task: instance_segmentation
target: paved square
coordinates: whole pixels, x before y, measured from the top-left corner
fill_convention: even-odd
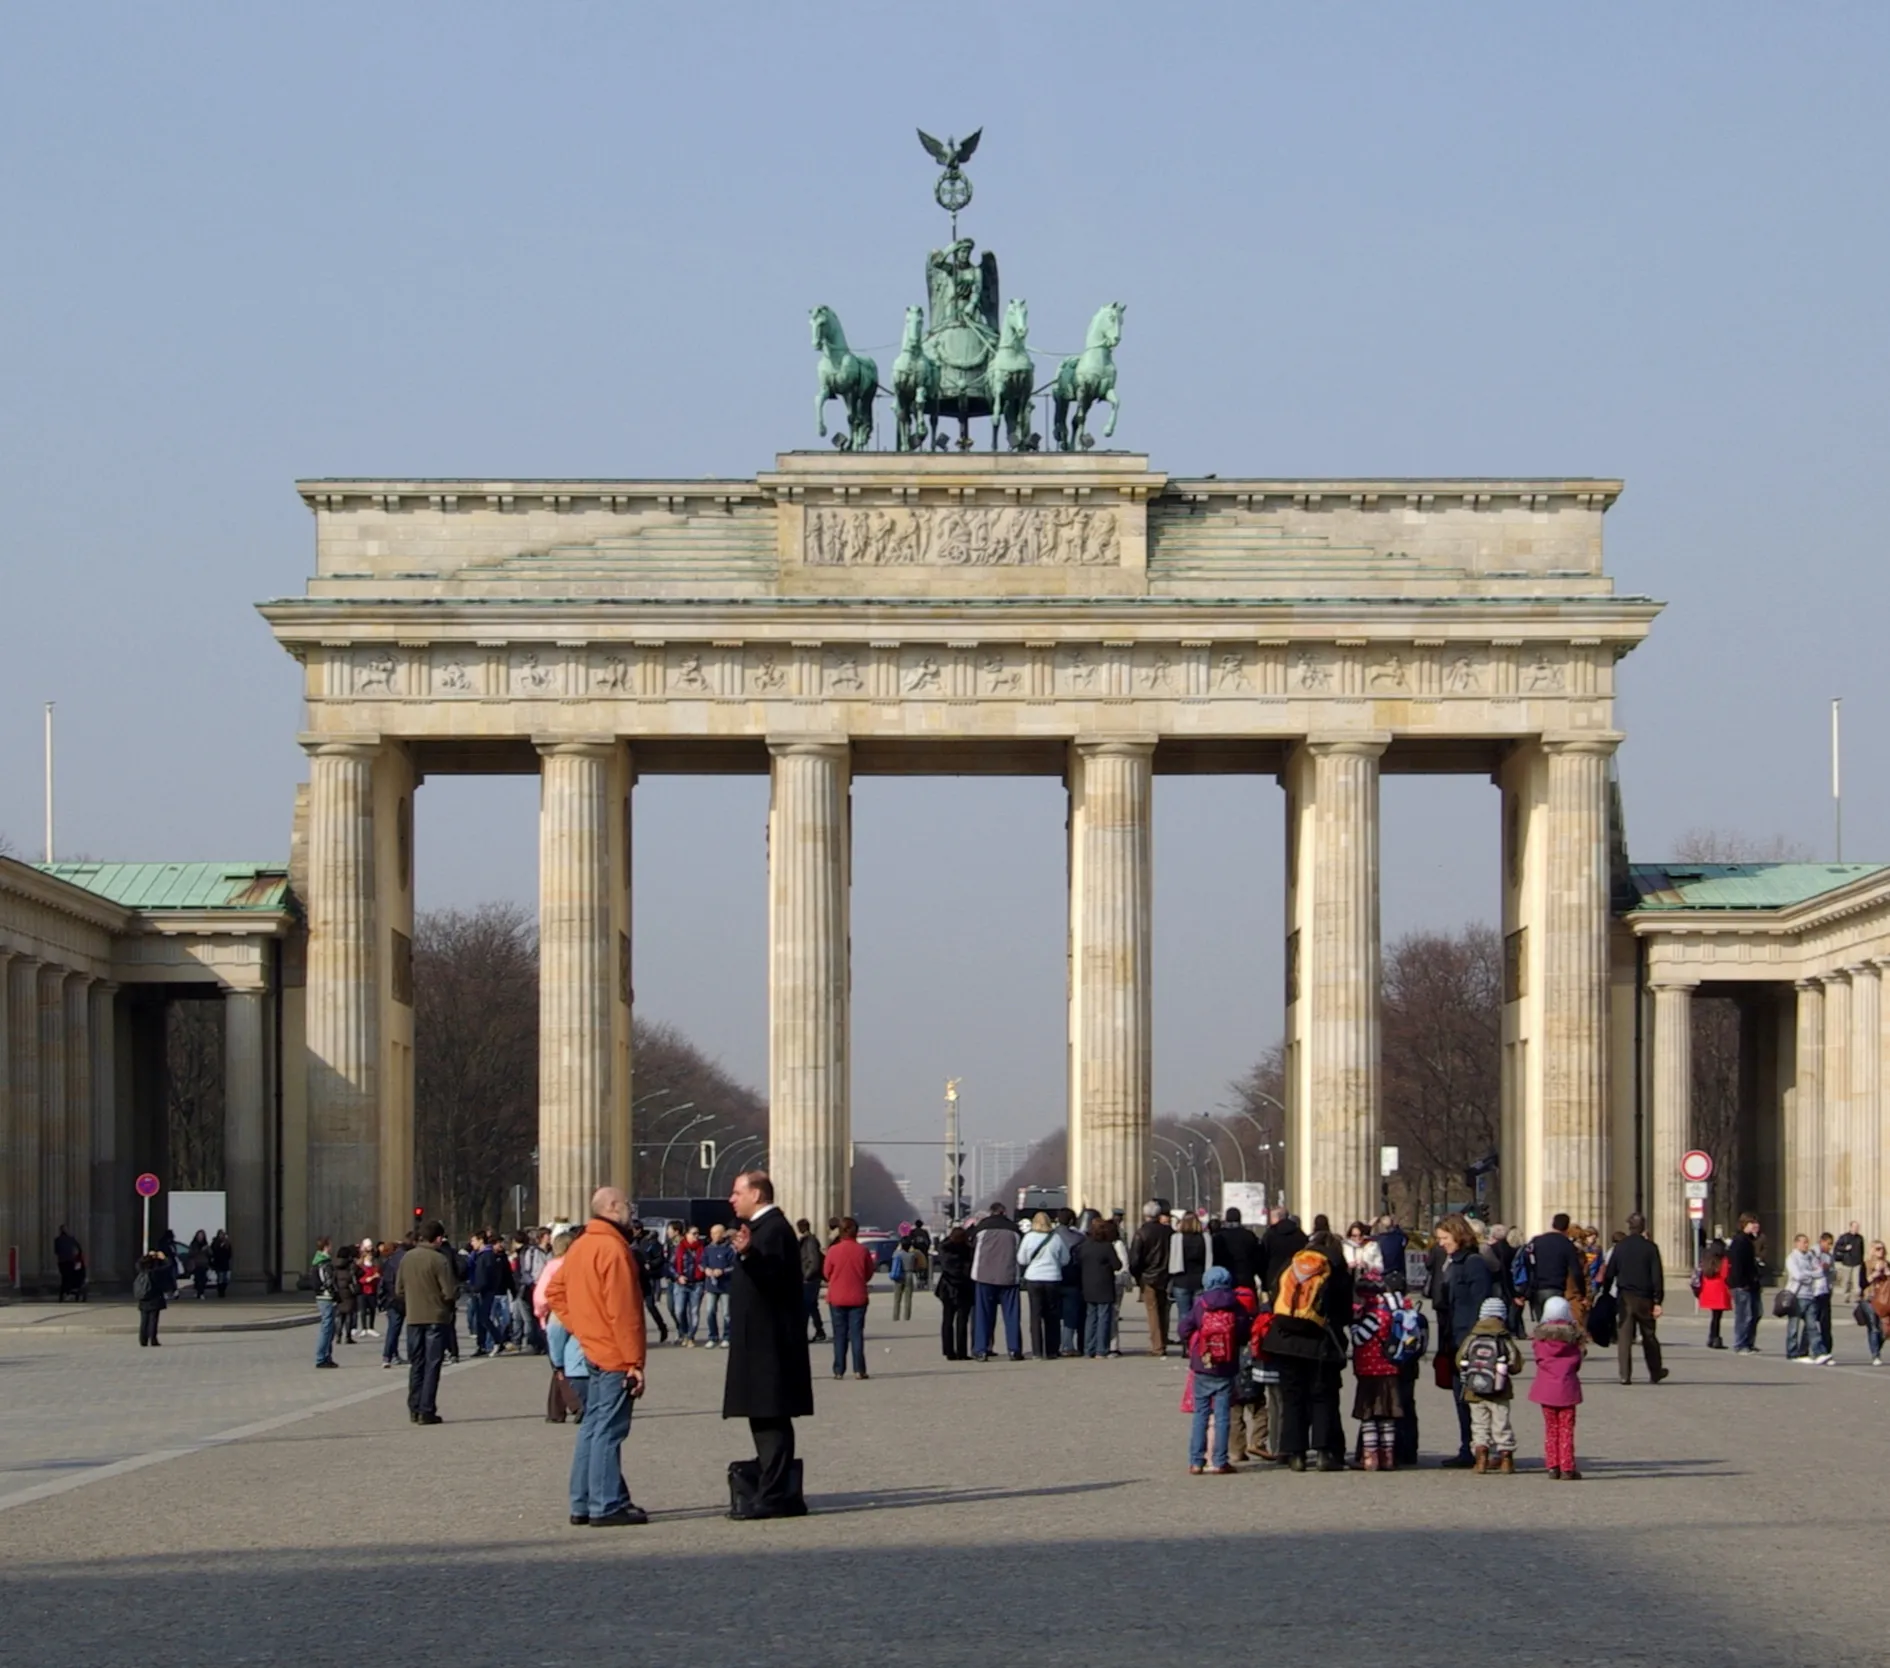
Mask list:
[[[855,1665],[1008,1657],[1040,1663],[1186,1661],[1413,1665],[1880,1664],[1885,1657],[1877,1581],[1888,1369],[1788,1367],[1773,1325],[1756,1360],[1708,1353],[1693,1322],[1667,1323],[1674,1378],[1661,1388],[1616,1386],[1610,1357],[1591,1357],[1578,1441],[1587,1480],[1553,1484],[1539,1471],[1540,1421],[1532,1407],[1517,1415],[1528,1472],[1508,1480],[1441,1471],[1296,1477],[1270,1466],[1225,1479],[1187,1476],[1179,1361],[944,1364],[929,1325],[889,1325],[882,1301],[870,1315],[872,1380],[833,1382],[816,1353],[817,1418],[800,1427],[815,1516],[797,1522],[734,1524],[724,1520],[726,1461],[748,1452],[745,1428],[718,1419],[723,1353],[658,1348],[625,1458],[634,1496],[656,1515],[647,1529],[591,1532],[564,1523],[570,1430],[545,1425],[543,1364],[510,1358],[448,1370],[439,1429],[415,1429],[372,1344],[341,1351],[344,1371],[316,1374],[308,1332],[180,1335],[156,1356],[124,1337],[1,1330],[0,1662],[69,1667],[130,1663],[465,1665],[723,1661]],[[1420,1410],[1433,1463],[1454,1428],[1447,1395],[1424,1385]],[[1840,1339],[1841,1360],[1862,1363],[1861,1333]]]

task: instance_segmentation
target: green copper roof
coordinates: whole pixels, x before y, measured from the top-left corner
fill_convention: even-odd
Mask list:
[[[1865,863],[1675,863],[1634,865],[1629,870],[1635,899],[1628,907],[1647,910],[1712,910],[1777,909],[1799,904],[1871,875],[1883,873],[1888,865]]]
[[[79,863],[34,864],[43,872],[104,897],[124,907],[141,911],[180,910],[232,910],[279,911],[288,907],[288,877],[284,866],[249,863]]]

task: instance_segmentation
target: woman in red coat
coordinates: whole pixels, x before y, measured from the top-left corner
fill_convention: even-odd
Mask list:
[[[873,1253],[858,1242],[859,1223],[850,1216],[842,1219],[838,1238],[824,1255],[823,1273],[827,1283],[834,1352],[834,1379],[844,1379],[848,1348],[850,1342],[856,1378],[867,1379],[864,1350],[864,1319],[869,1298],[868,1289],[876,1265]]]
[[[1724,1240],[1714,1238],[1706,1247],[1693,1285],[1699,1308],[1709,1314],[1709,1334],[1707,1348],[1726,1349],[1721,1333],[1723,1315],[1733,1307],[1728,1277],[1726,1247]]]

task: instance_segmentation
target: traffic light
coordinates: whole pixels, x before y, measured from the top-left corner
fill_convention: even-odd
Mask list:
[[[424,1217],[424,1205],[416,1204],[413,1208],[413,1217],[417,1223]]]

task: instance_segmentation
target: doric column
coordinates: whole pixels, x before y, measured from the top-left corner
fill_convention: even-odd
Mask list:
[[[1653,1234],[1670,1268],[1690,1267],[1691,1236],[1680,1163],[1689,1146],[1691,1125],[1691,1073],[1692,985],[1677,983],[1654,984],[1652,1115],[1649,1190]]]
[[[1840,1223],[1847,1220],[1854,1195],[1851,1058],[1852,1004],[1851,974],[1847,969],[1833,969],[1824,976],[1824,1050],[1822,1084],[1821,1165],[1810,1207],[1820,1226],[1809,1230],[1815,1246],[1818,1232],[1834,1217]]]
[[[817,1224],[848,1209],[850,1194],[849,1031],[850,749],[843,742],[771,742],[772,772],[769,832],[770,1155],[778,1199],[790,1220],[802,1215]]]
[[[69,974],[62,987],[65,1103],[62,1125],[64,1152],[63,1206],[60,1217],[70,1228],[90,1257],[96,1236],[91,1219],[92,1193],[92,1065],[90,975]]]
[[[65,967],[43,962],[37,972],[37,1016],[39,1047],[39,1175],[39,1243],[23,1256],[23,1264],[51,1285],[54,1265],[50,1242],[68,1212],[66,1157],[66,1099],[65,986],[69,973]]]
[[[1567,1210],[1577,1222],[1600,1225],[1609,1223],[1609,897],[1608,796],[1609,766],[1618,737],[1545,738],[1547,779],[1542,1021],[1542,1197],[1551,1210]]]
[[[223,1062],[224,1138],[223,1182],[226,1198],[226,1225],[232,1241],[233,1277],[245,1284],[263,1282],[268,1265],[267,1107],[264,992],[231,989],[224,994],[224,1058]]]
[[[1823,1167],[1824,987],[1821,980],[1813,978],[1796,981],[1795,1076],[1786,1107],[1784,1139],[1785,1202],[1786,1220],[1781,1244],[1787,1248],[1799,1231],[1816,1235],[1823,1204]]]
[[[41,1228],[40,1185],[40,1043],[38,989],[39,963],[32,957],[14,956],[7,966],[6,1002],[8,1011],[9,1077],[11,1127],[6,1178],[10,1220],[9,1244],[18,1250],[23,1282],[29,1268],[37,1270],[45,1258],[33,1250],[47,1239]]]
[[[544,1219],[586,1220],[593,1190],[611,1181],[627,1186],[630,1178],[611,1175],[611,1070],[613,1047],[611,1003],[616,981],[609,884],[609,767],[613,746],[606,739],[541,744],[540,888],[540,1101],[539,1215]]]
[[[128,1277],[124,1262],[125,1238],[119,1229],[131,1199],[129,1183],[118,1174],[117,1131],[115,984],[97,979],[89,988],[91,1166],[90,1189],[90,1238],[84,1242],[91,1276],[113,1281]]]
[[[1880,1122],[1882,1114],[1882,964],[1871,962],[1852,967],[1851,1117],[1852,1190],[1843,1215],[1844,1224],[1857,1219],[1867,1234],[1881,1232],[1882,1146]]]
[[[1337,1222],[1375,1216],[1380,1203],[1381,1001],[1379,866],[1379,783],[1383,736],[1308,741],[1293,768],[1288,810],[1292,947],[1289,1002],[1293,1005],[1289,1204],[1307,1221],[1317,1212]]]
[[[373,805],[373,767],[378,745],[353,741],[310,744],[311,769],[308,802],[309,921],[306,980],[308,1229],[310,1236],[354,1237],[379,1228],[379,1007],[376,948]],[[290,1261],[299,1267],[308,1248],[289,1247]]]
[[[1069,1202],[1106,1213],[1120,1208],[1134,1222],[1150,1187],[1151,1065],[1152,740],[1077,742],[1070,756],[1069,1026],[1070,1030]]]

